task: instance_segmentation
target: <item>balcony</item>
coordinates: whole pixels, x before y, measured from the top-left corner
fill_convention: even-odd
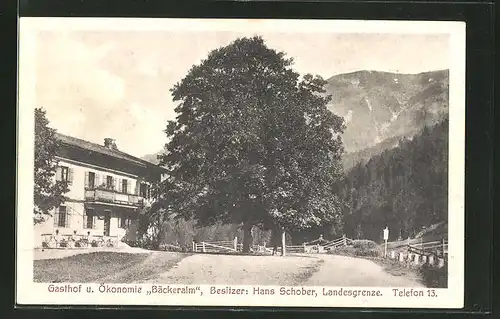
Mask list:
[[[103,203],[109,203],[130,206],[136,207],[140,207],[144,206],[144,199],[140,196],[137,195],[120,193],[116,191],[109,189],[94,189],[85,189],[85,200],[90,202]]]

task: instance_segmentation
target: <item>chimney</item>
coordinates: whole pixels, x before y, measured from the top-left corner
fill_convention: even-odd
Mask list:
[[[104,146],[109,149],[116,150],[117,150],[117,148],[116,144],[115,139],[111,138],[105,138],[104,141]]]

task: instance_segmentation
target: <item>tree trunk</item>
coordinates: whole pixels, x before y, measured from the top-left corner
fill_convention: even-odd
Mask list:
[[[253,243],[252,229],[253,225],[249,222],[244,222],[243,229],[244,232],[243,233],[244,236],[243,241],[243,252],[246,253],[250,252],[250,249]]]

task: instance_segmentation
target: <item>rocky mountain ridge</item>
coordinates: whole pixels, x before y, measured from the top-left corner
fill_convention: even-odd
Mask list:
[[[332,99],[328,106],[331,111],[345,119],[346,123],[346,129],[343,135],[343,141],[346,152],[344,156],[344,167],[348,169],[363,159],[367,159],[388,149],[395,147],[401,138],[410,138],[419,132],[425,126],[431,126],[438,123],[448,114],[449,94],[449,70],[439,70],[413,74],[404,74],[376,71],[359,71],[336,75],[329,78],[325,87],[326,92],[331,95]],[[157,153],[145,155],[143,159],[153,162],[158,163],[157,157],[162,151]]]

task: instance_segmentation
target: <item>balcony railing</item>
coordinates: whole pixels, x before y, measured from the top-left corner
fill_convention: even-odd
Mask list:
[[[140,207],[144,205],[144,199],[137,195],[120,193],[113,190],[103,189],[85,189],[85,200],[95,202],[104,202],[109,203],[126,205]]]

